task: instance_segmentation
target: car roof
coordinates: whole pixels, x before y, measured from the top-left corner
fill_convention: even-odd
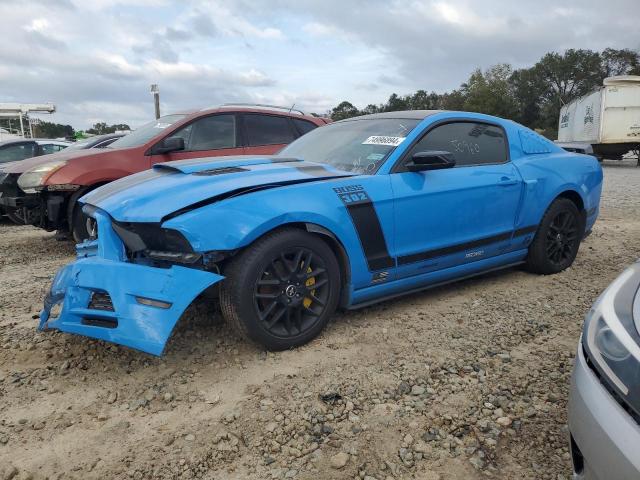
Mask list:
[[[403,111],[398,111],[384,112],[365,115],[355,117],[351,117],[340,121],[343,122],[354,120],[371,119],[411,119],[422,120],[432,115],[444,112],[444,110],[407,110]]]
[[[294,108],[265,105],[241,104],[224,104],[217,106],[194,110],[179,111],[173,113],[191,116],[220,112],[241,112],[256,113],[277,114],[294,118],[301,118],[312,121],[319,124],[328,123],[329,119],[308,114]]]

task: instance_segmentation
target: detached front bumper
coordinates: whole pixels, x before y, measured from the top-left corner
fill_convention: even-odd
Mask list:
[[[78,260],[62,268],[56,275],[41,314],[39,329],[54,329],[104,340],[134,348],[156,355],[161,355],[172,330],[184,311],[203,290],[223,279],[220,275],[199,270],[175,266],[165,269],[107,260],[95,256]],[[54,307],[60,311],[55,318],[50,314]]]
[[[100,234],[100,240],[78,245],[79,259],[59,270],[46,297],[40,319],[39,330],[52,329],[104,340],[123,345],[156,355],[161,355],[172,331],[184,311],[201,292],[225,277],[202,270],[173,265],[169,268],[159,268],[131,263],[121,257],[122,243],[114,232],[107,216],[99,212],[95,216]]]

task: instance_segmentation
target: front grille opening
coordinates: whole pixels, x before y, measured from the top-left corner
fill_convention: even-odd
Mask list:
[[[118,327],[118,323],[117,319],[102,318],[94,317],[83,317],[81,321],[83,325],[93,326],[113,329]]]
[[[114,309],[111,298],[109,294],[105,292],[93,292],[88,306],[89,309],[105,311],[112,311],[113,313]]]
[[[584,469],[584,458],[572,435],[570,435],[570,445],[571,455],[573,466],[574,472],[579,475],[583,473]]]

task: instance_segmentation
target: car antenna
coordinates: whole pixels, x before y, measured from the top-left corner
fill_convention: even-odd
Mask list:
[[[290,114],[291,112],[295,106],[295,101],[290,108],[289,111]]]

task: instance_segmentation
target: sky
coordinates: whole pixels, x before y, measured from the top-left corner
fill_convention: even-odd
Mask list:
[[[153,118],[153,99],[148,86],[159,83],[162,114],[232,102],[247,102],[294,106],[323,114],[345,99],[360,107],[385,102],[391,93],[406,94],[422,89],[441,93],[458,87],[474,69],[506,62],[517,68],[531,65],[546,52],[578,48],[601,50],[607,47],[640,49],[637,0],[517,0],[385,0],[234,0],[0,0],[0,22],[3,40],[0,44],[0,102],[55,103],[58,112],[40,118],[85,129],[96,122],[125,123],[135,127]]]

